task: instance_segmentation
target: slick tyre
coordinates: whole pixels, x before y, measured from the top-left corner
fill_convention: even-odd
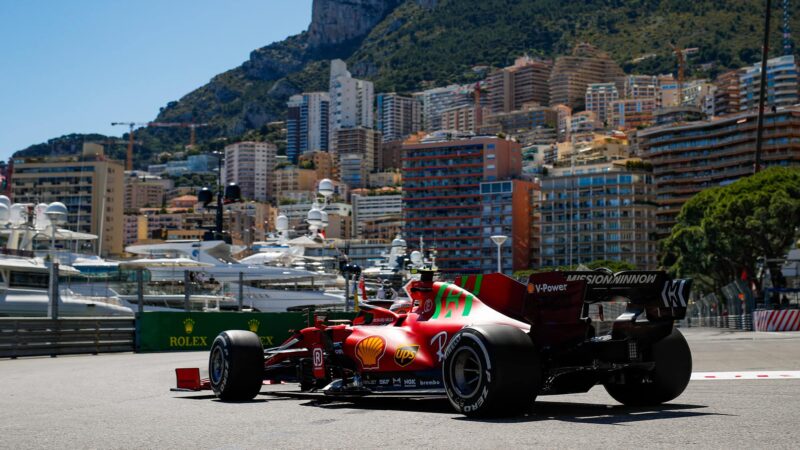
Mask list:
[[[686,388],[690,380],[692,369],[692,358],[690,349],[686,340],[678,329],[673,329],[671,334],[653,345],[650,359],[656,364],[654,370],[642,377],[631,374],[626,377],[626,384],[614,384],[608,383],[604,385],[609,395],[624,405],[633,406],[653,406],[670,401],[678,397]]]
[[[221,333],[216,337],[212,345],[209,358],[209,375],[211,387],[215,395],[223,401],[245,401],[253,399],[259,393],[262,386],[264,367],[263,347],[258,336],[252,332],[240,330],[229,330]]]
[[[541,367],[537,352],[529,336],[518,328],[501,325],[486,325],[465,328],[455,335],[446,349],[442,368],[444,385],[449,401],[457,411],[469,417],[484,417],[517,415],[531,408],[541,385]]]

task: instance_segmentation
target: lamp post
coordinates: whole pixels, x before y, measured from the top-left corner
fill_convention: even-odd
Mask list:
[[[212,153],[218,157],[218,168],[217,191],[217,200],[216,221],[215,223],[216,227],[217,239],[222,239],[223,219],[223,213],[222,209],[223,203],[223,194],[224,196],[222,178],[223,159],[225,156],[225,152],[216,151]]]
[[[491,240],[497,245],[497,272],[502,274],[502,265],[501,252],[501,248],[503,244],[508,238],[508,236],[502,235],[495,235],[491,236]]]

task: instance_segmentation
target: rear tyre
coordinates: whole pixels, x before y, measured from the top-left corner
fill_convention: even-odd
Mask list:
[[[451,403],[457,411],[470,417],[504,416],[520,414],[532,406],[541,385],[541,367],[537,352],[529,335],[516,327],[500,325],[466,327],[453,337],[445,352],[443,367],[443,379],[446,392]]]
[[[654,344],[652,348],[652,361],[656,363],[654,370],[642,377],[630,374],[624,384],[614,384],[608,383],[604,385],[609,395],[624,405],[633,406],[653,406],[670,401],[678,397],[686,388],[690,380],[692,369],[692,358],[690,349],[686,340],[678,329],[674,329],[670,335]]]
[[[209,360],[209,375],[211,387],[215,395],[223,401],[244,401],[253,399],[260,392],[263,380],[264,366],[263,348],[259,338],[255,333],[241,330],[229,330],[221,333],[216,337],[212,345]]]

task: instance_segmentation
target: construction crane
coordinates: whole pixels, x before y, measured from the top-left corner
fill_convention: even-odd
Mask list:
[[[207,123],[177,122],[151,122],[146,125],[149,127],[173,127],[190,128],[190,141],[189,148],[193,148],[195,146],[196,138],[196,129],[202,127],[206,127],[211,125]]]
[[[676,56],[678,63],[678,75],[677,79],[678,83],[678,106],[683,105],[683,86],[685,74],[685,63],[684,50],[672,42],[670,45],[673,51]]]
[[[133,161],[134,133],[135,128],[140,127],[173,127],[190,128],[190,142],[189,147],[193,148],[196,141],[196,128],[205,127],[211,125],[207,123],[177,122],[111,122],[112,126],[129,126],[129,136],[126,161],[126,170],[133,170]]]
[[[114,126],[129,126],[129,137],[126,158],[126,170],[133,170],[133,157],[134,135],[134,129],[137,127],[143,127],[148,125],[148,123],[130,122],[112,122],[111,125]]]

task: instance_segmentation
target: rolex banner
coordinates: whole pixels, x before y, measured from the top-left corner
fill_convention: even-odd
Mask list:
[[[263,347],[267,348],[279,345],[295,331],[313,325],[313,314],[297,313],[249,313],[227,312],[148,312],[142,314],[137,323],[137,331],[138,351],[143,352],[172,351],[197,351],[210,349],[212,342],[219,333],[226,330],[250,330],[260,337]],[[352,319],[353,314],[343,313],[317,313],[331,319]]]

